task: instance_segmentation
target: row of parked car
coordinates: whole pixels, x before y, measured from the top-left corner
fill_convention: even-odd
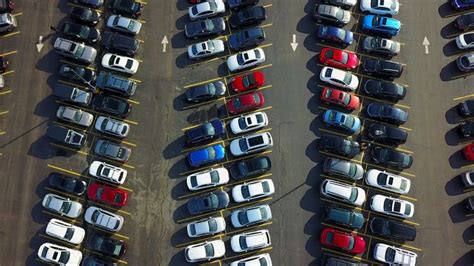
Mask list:
[[[466,31],[474,29],[474,11],[460,16],[454,21],[454,25],[458,30],[462,32],[466,32],[461,34],[456,37],[455,41],[458,48],[462,50],[468,50],[474,48],[474,32],[467,32]],[[463,72],[469,72],[474,70],[474,53],[470,52],[472,53],[467,53],[460,56],[456,59],[456,64],[459,70]],[[449,0],[450,4],[454,11],[461,11],[473,8],[474,6],[474,2],[470,0],[466,1],[460,0]]]
[[[109,258],[118,258],[124,255],[127,249],[126,242],[109,236],[108,233],[118,232],[123,226],[125,218],[106,207],[89,206],[86,210],[81,202],[71,200],[62,194],[71,195],[79,198],[86,194],[88,200],[119,208],[125,206],[129,199],[128,191],[117,186],[125,183],[128,171],[114,164],[126,163],[131,154],[131,149],[121,144],[121,140],[129,135],[130,125],[122,120],[131,112],[131,104],[123,97],[131,97],[136,91],[138,84],[122,74],[130,76],[138,71],[139,61],[131,57],[137,54],[139,43],[134,37],[140,32],[142,25],[137,19],[143,10],[143,4],[130,0],[107,0],[107,10],[112,13],[105,22],[107,31],[103,34],[95,27],[100,22],[102,13],[98,10],[104,6],[104,0],[73,0],[73,6],[69,14],[69,19],[61,25],[58,31],[60,35],[54,42],[54,50],[75,63],[62,63],[59,68],[59,76],[67,81],[57,83],[53,89],[53,94],[61,103],[55,115],[60,122],[49,125],[47,132],[48,137],[71,148],[80,149],[86,146],[86,131],[100,137],[93,145],[92,153],[108,161],[95,160],[89,165],[88,174],[95,178],[88,183],[77,178],[57,173],[51,173],[48,178],[49,187],[62,192],[61,194],[49,193],[43,198],[42,205],[47,210],[60,216],[75,219],[83,215],[87,224],[103,232],[94,231],[86,241],[85,247],[99,254],[107,255],[108,259],[91,255],[82,261],[82,251],[51,243],[45,243],[40,246],[37,257],[42,261],[64,265],[87,265],[118,265]],[[83,228],[53,217],[46,226],[46,234],[54,238],[75,245],[81,244],[86,239],[86,232]],[[95,62],[98,51],[95,47],[99,42],[108,52],[102,56],[100,72],[87,66]]]
[[[360,41],[360,47],[368,56],[363,55],[364,61],[357,56],[358,51],[353,52],[329,47],[322,48],[319,54],[319,61],[324,65],[319,74],[320,80],[331,87],[323,87],[320,97],[321,102],[343,108],[347,111],[360,110],[361,98],[351,92],[367,95],[369,99],[382,99],[369,103],[365,108],[367,117],[376,122],[366,123],[365,136],[361,140],[384,144],[370,148],[370,157],[378,165],[399,170],[410,168],[413,162],[412,155],[398,150],[393,147],[405,143],[408,135],[406,130],[396,126],[406,123],[409,113],[391,104],[406,97],[407,90],[405,86],[392,82],[403,74],[403,64],[375,56],[381,56],[390,58],[400,53],[401,43],[390,39],[400,33],[401,22],[391,16],[398,14],[400,5],[398,0],[360,0],[359,9],[364,13],[359,20],[361,30],[370,34]],[[350,232],[330,227],[324,227],[319,238],[322,245],[346,252],[352,255],[365,253],[368,248],[365,239],[354,231],[362,229],[367,221],[370,232],[387,239],[401,241],[413,241],[416,236],[416,228],[403,222],[384,217],[411,218],[414,213],[414,204],[406,200],[381,194],[374,194],[369,201],[370,210],[385,216],[375,216],[368,222],[362,212],[330,205],[324,209],[323,221],[348,228]],[[388,193],[407,194],[412,186],[410,180],[405,177],[376,169],[369,169],[365,172],[362,165],[349,160],[368,147],[366,142],[362,144],[340,136],[324,135],[319,139],[319,150],[339,157],[326,157],[323,163],[323,174],[348,180],[352,183],[364,179],[367,185]],[[312,15],[316,22],[316,37],[323,42],[327,42],[346,47],[354,43],[354,32],[341,28],[351,21],[352,14],[348,9],[358,4],[356,0],[326,0],[321,4],[316,4]],[[350,205],[361,207],[367,200],[366,190],[360,187],[333,179],[328,178],[323,180],[320,190],[322,196]],[[376,243],[373,252],[374,260],[395,265],[416,265],[416,253],[383,243]],[[321,115],[324,124],[337,128],[352,135],[360,131],[362,124],[358,116],[327,108]],[[326,253],[324,260],[325,265],[358,265],[348,258]],[[359,68],[369,77],[362,85],[358,76],[350,72]]]
[[[0,33],[10,32],[16,28],[17,24],[16,18],[10,13],[14,11],[15,5],[12,1],[8,0],[0,0]],[[3,74],[8,69],[9,62],[6,57],[0,56],[0,90],[5,87],[5,80]]]

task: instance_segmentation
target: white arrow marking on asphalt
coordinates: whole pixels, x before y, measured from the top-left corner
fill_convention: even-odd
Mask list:
[[[298,45],[298,43],[296,41],[296,34],[293,34],[292,37],[292,42],[290,44],[292,48],[293,51],[295,51]]]
[[[37,51],[40,52],[44,45],[42,42],[43,38],[44,37],[40,35],[39,38],[37,45],[36,43]]]
[[[425,35],[422,45],[426,46],[425,47],[425,54],[429,54],[429,47],[430,43]]]
[[[163,47],[163,48],[162,52],[166,52],[166,47],[168,43],[169,43],[166,35],[165,35],[161,43],[162,43]]]

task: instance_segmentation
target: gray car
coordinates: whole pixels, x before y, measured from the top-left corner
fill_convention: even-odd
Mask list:
[[[464,54],[457,58],[456,62],[458,69],[464,72],[472,71],[474,68],[474,53],[470,53],[468,54]]]
[[[93,115],[80,109],[75,108],[66,106],[59,106],[59,107],[56,114],[57,118],[65,121],[73,123],[78,125],[87,127],[91,125],[93,120]]]
[[[359,164],[348,161],[335,158],[326,158],[324,162],[323,168],[323,172],[329,174],[342,176],[352,180],[358,180],[362,178],[364,173],[363,167]]]
[[[127,161],[129,158],[131,154],[131,149],[128,148],[121,145],[120,144],[109,141],[103,140],[102,139],[97,141],[94,150],[95,153],[101,156],[118,161],[123,162]]]
[[[3,13],[5,14],[0,14],[0,32],[4,32],[11,31],[16,28],[17,24],[16,18],[9,13]]]
[[[401,43],[387,39],[379,37],[373,37],[369,36],[364,39],[362,46],[364,51],[366,52],[379,54],[389,56],[399,55],[401,48]]]
[[[330,5],[318,4],[314,7],[313,14],[313,18],[319,23],[327,22],[330,23],[336,24],[341,26],[345,25],[349,23],[351,19],[351,15],[349,11],[343,10],[342,8]]]
[[[129,18],[118,15],[112,15],[108,18],[107,23],[107,27],[108,27],[117,31],[135,35],[139,34],[142,25],[139,21]]]
[[[93,63],[97,55],[97,51],[95,48],[85,45],[82,43],[72,41],[67,39],[61,38],[57,38],[53,46],[56,51],[62,55],[66,57],[74,59],[85,63],[89,63],[89,64]]]

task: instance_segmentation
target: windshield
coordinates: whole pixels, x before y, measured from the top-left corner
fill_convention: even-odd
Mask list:
[[[240,212],[238,214],[238,219],[240,223],[241,224],[245,224],[249,223],[248,217],[244,211]]]
[[[59,261],[60,262],[65,264],[69,262],[70,254],[70,253],[66,251],[62,251],[60,256]]]
[[[74,229],[72,228],[67,228],[64,238],[70,240],[71,240],[74,234]]]
[[[75,51],[75,56],[79,57],[83,54],[85,47],[85,46],[78,45],[77,48],[76,53]]]
[[[209,159],[213,159],[217,156],[216,155],[215,151],[212,147],[208,149],[208,157]]]
[[[351,101],[351,97],[350,94],[340,94],[344,96],[343,97],[342,101],[345,105],[349,105],[350,101]]]
[[[206,257],[213,257],[214,255],[214,250],[211,244],[207,244],[206,243],[205,248]]]
[[[343,80],[346,85],[349,85],[351,83],[352,79],[352,75],[348,73],[346,73]]]
[[[355,119],[351,116],[346,116],[346,118],[344,122],[343,122],[346,127],[352,128],[355,123]]]
[[[349,200],[349,201],[354,202],[356,201],[358,195],[358,191],[357,188],[352,188],[351,190],[351,194]]]
[[[247,185],[245,185],[241,187],[241,191],[244,198],[248,198],[250,197],[250,193]]]
[[[389,248],[386,250],[385,259],[388,262],[394,262],[395,257],[396,253],[394,249],[390,248]]]
[[[341,9],[337,9],[339,10],[335,13],[335,17],[339,20],[343,20],[344,16],[344,11]]]
[[[349,176],[354,177],[356,175],[357,171],[357,166],[355,164],[351,163],[349,169],[349,173],[348,171]]]
[[[240,139],[238,143],[241,150],[241,151],[245,151],[249,149],[248,144],[247,146],[247,142],[245,138],[241,138],[243,139]]]
[[[70,210],[72,206],[72,203],[70,202],[63,202],[62,206],[61,207],[61,211],[64,213],[68,213]]]
[[[346,35],[346,31],[341,29],[337,31],[337,37],[342,40],[344,40]]]

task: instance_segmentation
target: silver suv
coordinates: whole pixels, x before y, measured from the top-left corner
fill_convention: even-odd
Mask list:
[[[16,18],[9,13],[3,13],[5,14],[0,14],[0,32],[4,32],[11,31],[16,28],[17,24]]]
[[[335,158],[331,158],[327,157],[324,162],[323,168],[323,172],[333,175],[337,175],[345,177],[352,180],[358,180],[362,178],[364,173],[363,167],[359,164],[354,163],[349,161]]]
[[[97,54],[97,50],[95,48],[85,45],[82,43],[75,42],[70,40],[61,38],[57,38],[54,44],[54,49],[63,56],[67,57],[90,64],[94,62]]]

